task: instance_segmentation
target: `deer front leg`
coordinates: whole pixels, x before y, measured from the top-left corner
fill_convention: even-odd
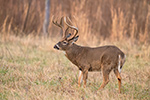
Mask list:
[[[82,81],[83,77],[83,73],[80,69],[79,71],[79,75],[78,80],[78,85],[80,88]]]
[[[83,72],[83,81],[84,85],[83,85],[85,89],[86,85],[86,81],[88,76],[88,70],[84,71]]]

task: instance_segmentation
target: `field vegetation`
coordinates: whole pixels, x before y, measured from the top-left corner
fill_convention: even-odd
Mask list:
[[[149,0],[78,0],[74,1],[68,0],[51,0],[49,35],[47,38],[42,37],[42,31],[44,16],[44,0],[0,0],[0,71],[0,100],[100,100],[150,100],[150,29],[150,4]],[[64,55],[63,52],[59,51],[53,49],[54,44],[60,40],[61,36],[59,28],[55,27],[51,22],[53,14],[54,15],[59,17],[65,15],[70,16],[75,24],[79,29],[80,38],[76,44],[93,47],[107,45],[117,45],[127,56],[125,65],[124,65],[121,73],[122,79],[122,93],[118,93],[118,83],[113,71],[110,75],[110,81],[104,89],[100,91],[97,90],[102,82],[102,76],[101,72],[91,72],[90,71],[86,89],[82,86],[79,88],[77,83],[79,71],[77,67],[70,62]],[[27,12],[29,9],[29,14],[27,17]],[[29,8],[29,4],[31,4],[30,10]]]

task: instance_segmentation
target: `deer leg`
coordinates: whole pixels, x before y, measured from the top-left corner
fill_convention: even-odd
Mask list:
[[[103,77],[103,81],[99,89],[97,90],[101,90],[102,89],[108,84],[109,80],[109,75],[110,71],[106,70],[103,69],[102,71]]]
[[[118,80],[119,92],[120,94],[121,92],[121,76],[118,70],[114,70],[114,72]]]
[[[86,81],[88,76],[88,70],[87,70],[83,72],[83,81],[84,85],[83,85],[85,89],[86,85]]]
[[[82,81],[83,77],[83,73],[80,69],[79,74],[78,81],[78,85],[80,88]]]

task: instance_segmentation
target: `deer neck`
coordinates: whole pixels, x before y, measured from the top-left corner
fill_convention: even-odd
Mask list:
[[[73,43],[69,48],[68,47],[66,51],[65,49],[66,55],[66,56],[70,56],[69,55],[73,56],[77,56],[79,53],[79,52],[82,48],[82,47],[78,45]]]
[[[72,63],[76,64],[76,62],[79,57],[78,56],[82,53],[82,49],[83,47],[73,43],[66,51],[65,49],[66,54],[65,55]]]

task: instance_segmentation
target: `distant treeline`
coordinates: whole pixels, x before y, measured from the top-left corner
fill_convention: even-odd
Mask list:
[[[139,40],[144,41],[149,37],[150,39],[150,0],[50,0],[50,21],[52,20],[52,16],[54,15],[59,17],[64,15],[69,16],[75,16],[76,20],[76,24],[78,25],[80,34],[85,34],[85,32],[87,32],[86,34],[92,34],[106,38],[109,37],[118,38],[126,36],[127,37],[135,38]],[[0,31],[6,31],[6,32],[10,31],[16,34],[18,34],[21,32],[25,34],[30,34],[32,33],[40,35],[42,31],[45,12],[45,0],[0,0]],[[56,30],[58,34],[58,31],[55,26],[51,24],[51,21],[49,27],[49,36],[56,35]],[[140,40],[143,39],[145,40]]]

